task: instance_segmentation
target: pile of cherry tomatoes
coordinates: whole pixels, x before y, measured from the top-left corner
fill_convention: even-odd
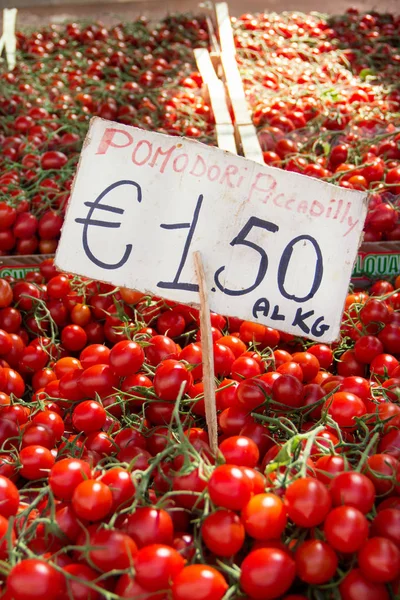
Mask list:
[[[400,582],[400,297],[400,277],[394,284],[378,280],[369,291],[352,292],[347,298],[340,340],[331,347],[287,335],[263,325],[211,313],[218,422],[218,452],[212,452],[206,427],[199,318],[197,309],[58,272],[49,258],[24,281],[0,279],[0,598],[7,600],[117,600],[123,598],[150,600],[273,600],[387,600],[398,597]]]
[[[0,600],[391,600],[400,598],[400,275],[395,281],[377,280],[367,291],[351,290],[346,300],[340,339],[330,346],[295,337],[260,324],[211,313],[219,450],[213,451],[206,424],[199,312],[194,308],[57,271],[51,258],[21,281],[0,278]],[[18,35],[17,68],[0,76],[0,255],[55,252],[82,140],[92,115],[170,134],[185,135],[214,145],[214,123],[194,61],[192,47],[209,45],[206,19],[177,15],[154,25],[143,20],[110,27],[73,23]],[[398,240],[397,198],[400,192],[399,73],[399,20],[391,15],[349,13],[339,18],[296,14],[242,16],[234,25],[239,64],[266,163],[373,193],[365,231],[367,241]]]
[[[346,15],[328,18],[317,14],[308,15],[296,13],[244,15],[234,23],[238,63],[264,155],[266,164],[318,178],[352,189],[368,190],[371,194],[364,240],[370,242],[400,240],[400,223],[398,217],[400,186],[400,90],[398,84],[400,73],[400,18],[389,14],[359,14],[357,10],[349,10]]]

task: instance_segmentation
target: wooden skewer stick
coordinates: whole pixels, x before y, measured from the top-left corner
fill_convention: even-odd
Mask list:
[[[200,327],[202,350],[203,374],[204,393],[205,411],[211,450],[216,454],[218,450],[218,441],[217,420],[215,390],[214,369],[214,359],[212,333],[207,289],[203,262],[200,251],[194,252],[194,263],[199,287],[200,303]]]

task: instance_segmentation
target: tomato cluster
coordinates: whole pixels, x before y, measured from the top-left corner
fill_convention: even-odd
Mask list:
[[[107,28],[101,24],[82,24],[54,25],[29,33],[18,32],[17,65],[13,72],[0,72],[0,255],[52,254],[56,249],[81,145],[86,133],[89,119],[94,116],[174,135],[185,135],[211,144],[215,143],[213,120],[210,107],[201,94],[202,81],[196,67],[192,48],[208,44],[206,19],[175,15],[154,26],[141,17],[137,22],[117,25]]]
[[[212,452],[205,421],[201,336],[197,309],[59,272],[49,258],[24,281],[0,279],[0,597],[6,600],[36,600],[40,595],[52,600],[86,600],[138,598],[157,600],[288,599],[388,600],[400,592],[400,291],[400,282],[377,281],[368,291],[353,291],[347,298],[340,340],[332,346],[305,341],[257,323],[211,314],[218,423],[218,453]]]
[[[51,258],[21,281],[0,278],[0,599],[5,600],[301,600],[388,600],[400,596],[400,280],[375,282],[368,290],[352,290],[347,297],[339,341],[330,346],[297,338],[261,324],[211,313],[219,449],[213,452],[206,421],[199,312],[194,308],[57,271]],[[14,72],[1,74],[0,254],[53,253],[57,244],[80,147],[91,115],[215,143],[212,114],[201,94],[202,80],[196,71],[191,47],[208,44],[206,19],[175,15],[154,26],[144,19],[107,28],[102,25],[70,23],[18,34],[18,64]],[[360,15],[352,9],[345,17],[326,19],[319,15],[244,15],[234,24],[238,58],[266,163],[373,193],[366,229],[366,240],[398,240],[397,199],[400,190],[398,117],[400,96],[395,84],[399,74],[399,20],[389,15]]]
[[[299,13],[243,15],[235,23],[235,41],[238,53],[238,61],[266,164],[325,180],[350,189],[367,190],[372,194],[365,229],[365,241],[398,241],[400,237],[400,225],[398,217],[398,201],[400,193],[400,122],[399,118],[400,94],[396,84],[400,75],[400,56],[398,42],[400,19],[392,15],[374,13],[362,14],[352,8],[346,15],[328,18],[318,14],[306,15]]]

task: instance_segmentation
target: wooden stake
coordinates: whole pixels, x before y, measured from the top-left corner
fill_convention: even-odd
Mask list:
[[[236,59],[236,51],[228,4],[225,2],[218,2],[215,6],[221,52],[220,56],[221,62],[223,68],[227,93],[233,109],[236,140],[241,146],[242,153],[246,158],[264,165],[264,160],[263,155],[249,109],[243,84]]]
[[[211,450],[216,454],[218,450],[218,441],[216,404],[215,393],[214,368],[214,362],[213,343],[211,327],[210,313],[204,267],[200,251],[194,252],[194,263],[199,287],[200,303],[200,327],[202,351],[204,393],[205,411]]]
[[[9,72],[13,70],[16,64],[16,42],[15,29],[17,13],[17,9],[3,9],[3,34],[0,38],[0,56],[5,48]]]

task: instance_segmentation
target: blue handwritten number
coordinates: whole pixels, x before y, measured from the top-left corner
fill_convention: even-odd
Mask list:
[[[278,269],[278,285],[281,295],[296,302],[302,303],[312,298],[320,287],[323,275],[323,261],[321,249],[315,239],[307,234],[295,238],[287,245],[282,255]],[[88,230],[90,226],[117,229],[121,226],[121,222],[113,222],[93,218],[94,211],[99,210],[117,215],[124,215],[123,209],[107,204],[100,204],[103,199],[111,192],[119,187],[128,185],[136,188],[137,200],[140,204],[142,200],[142,192],[141,187],[137,182],[129,180],[121,180],[110,185],[98,196],[94,202],[85,202],[84,205],[90,208],[86,218],[76,218],[76,222],[83,225],[82,240],[84,250],[86,255],[93,263],[101,268],[109,270],[116,270],[126,263],[132,253],[132,244],[127,244],[122,258],[117,263],[106,263],[97,258],[90,249],[88,239]],[[303,297],[298,297],[287,292],[285,288],[285,281],[288,267],[293,254],[294,246],[301,241],[307,241],[311,243],[316,253],[316,261],[314,279],[309,293]],[[231,246],[241,245],[252,249],[259,254],[260,260],[257,274],[254,283],[246,289],[233,290],[226,287],[221,283],[220,277],[226,267],[222,266],[215,272],[214,281],[219,290],[230,296],[239,296],[247,294],[257,288],[264,280],[268,267],[268,256],[264,249],[257,244],[246,239],[252,229],[257,227],[273,233],[278,231],[279,227],[274,223],[252,216],[234,239],[230,242]],[[197,284],[188,283],[180,281],[180,276],[185,265],[199,217],[204,195],[200,194],[198,198],[191,222],[186,223],[160,224],[161,228],[168,230],[181,229],[187,229],[188,231],[180,262],[174,279],[168,282],[164,281],[158,282],[157,287],[164,289],[175,289],[198,292],[199,288]]]
[[[249,247],[256,251],[260,256],[260,262],[258,272],[254,284],[247,288],[239,290],[232,290],[224,287],[220,281],[220,275],[225,270],[225,266],[220,267],[215,273],[214,280],[217,287],[224,293],[231,296],[238,296],[246,294],[257,288],[262,282],[266,274],[268,266],[268,257],[264,249],[258,245],[246,239],[246,237],[254,227],[262,228],[273,233],[277,232],[279,228],[276,224],[253,216],[247,222],[236,237],[230,243],[231,246],[240,245]]]
[[[320,287],[323,275],[323,259],[320,247],[315,238],[309,235],[301,235],[290,241],[283,252],[278,269],[278,286],[281,294],[286,298],[295,302],[302,303],[313,298]],[[285,283],[287,271],[293,252],[294,247],[297,243],[306,241],[310,242],[315,250],[316,260],[313,284],[308,294],[303,297],[298,297],[294,294],[289,294],[285,288]]]
[[[181,259],[177,272],[172,282],[168,282],[162,281],[158,282],[157,287],[164,289],[176,289],[186,291],[190,291],[199,292],[199,286],[195,284],[180,282],[179,279],[186,262],[190,247],[197,224],[203,200],[203,195],[199,195],[194,212],[192,222],[188,223],[160,224],[160,227],[167,230],[180,229],[188,229],[188,232]]]

